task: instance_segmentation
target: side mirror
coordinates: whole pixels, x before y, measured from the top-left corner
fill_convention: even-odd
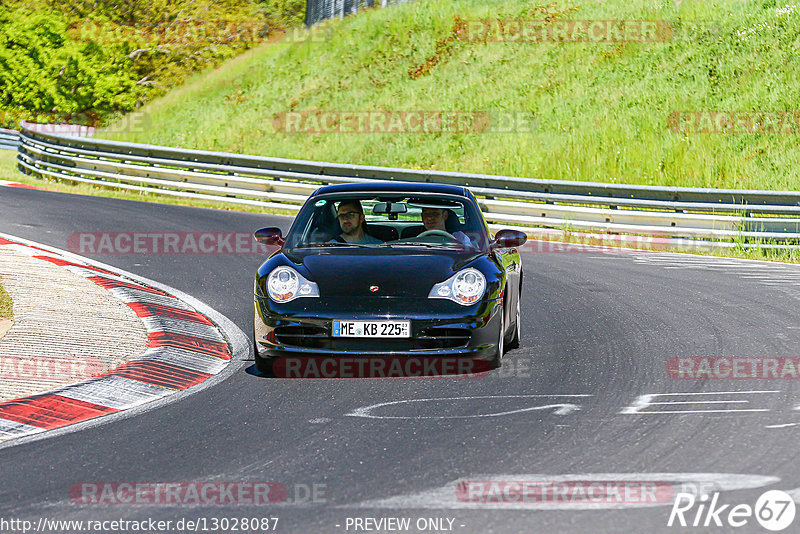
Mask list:
[[[266,228],[262,228],[254,232],[254,239],[258,242],[270,246],[283,246],[285,241],[282,235],[281,229],[276,227],[268,227]]]
[[[527,235],[521,231],[506,229],[498,231],[493,242],[493,247],[498,248],[513,248],[521,246],[527,241]]]

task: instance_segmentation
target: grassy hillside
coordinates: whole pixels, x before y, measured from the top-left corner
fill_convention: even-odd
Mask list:
[[[671,112],[691,110],[791,111],[800,109],[800,53],[800,13],[794,8],[767,2],[720,1],[579,0],[542,6],[516,0],[489,3],[484,0],[423,0],[387,9],[377,9],[332,24],[324,40],[264,45],[192,80],[142,109],[147,127],[106,135],[118,139],[166,145],[326,161],[479,172],[558,179],[690,186],[799,189],[798,126],[788,133],[676,133],[667,126]],[[275,130],[273,119],[288,111],[308,110],[358,111],[363,110],[452,110],[494,113],[499,110],[532,113],[535,118],[531,131],[510,133],[288,133]],[[545,43],[471,42],[450,36],[456,19],[496,19],[669,20],[676,34],[665,42],[594,43],[590,42]]]

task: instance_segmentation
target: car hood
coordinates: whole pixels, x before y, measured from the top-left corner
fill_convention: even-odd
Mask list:
[[[374,249],[334,249],[319,253],[292,253],[292,258],[302,266],[301,270],[308,279],[317,283],[322,297],[357,297],[361,296],[384,297],[413,297],[426,298],[434,284],[445,280],[482,254],[442,250],[407,250],[384,249],[377,255]]]

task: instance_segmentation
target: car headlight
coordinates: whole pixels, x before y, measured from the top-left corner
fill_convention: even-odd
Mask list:
[[[429,294],[429,298],[443,298],[451,300],[462,305],[470,305],[480,300],[484,293],[486,286],[486,281],[485,277],[481,272],[474,268],[467,268],[457,273],[444,282],[435,284]]]
[[[268,275],[267,284],[267,291],[270,298],[275,301],[281,303],[287,302],[300,297],[319,297],[319,292],[317,284],[306,279],[295,270],[290,267],[282,266],[276,268]]]

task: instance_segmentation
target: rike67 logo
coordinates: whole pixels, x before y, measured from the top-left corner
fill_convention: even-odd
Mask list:
[[[742,527],[749,524],[753,518],[764,528],[771,531],[782,531],[793,523],[796,512],[796,507],[792,496],[781,490],[770,490],[761,495],[757,500],[754,507],[748,504],[718,504],[720,493],[716,492],[711,495],[704,494],[697,498],[694,494],[686,493],[678,493],[675,498],[667,524],[669,526],[717,527],[734,528]]]

